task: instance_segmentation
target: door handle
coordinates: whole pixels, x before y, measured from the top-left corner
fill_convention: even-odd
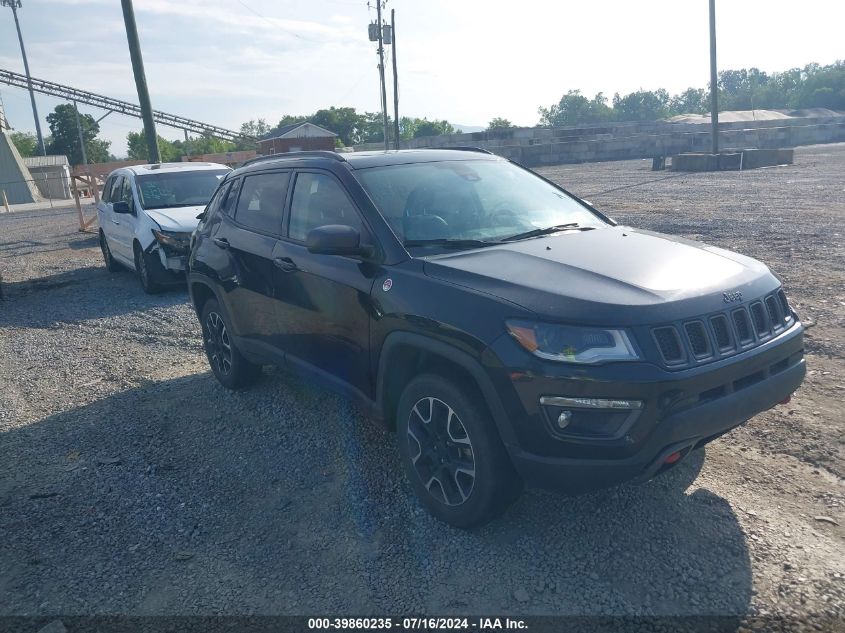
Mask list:
[[[117,220],[113,218],[111,220],[113,224],[118,225],[121,223]]]
[[[230,245],[228,240],[225,238],[219,238],[215,237],[212,241],[217,246],[224,249],[228,249]]]
[[[280,269],[284,272],[293,272],[299,269],[296,264],[290,257],[277,257],[273,259],[273,261],[275,266]]]

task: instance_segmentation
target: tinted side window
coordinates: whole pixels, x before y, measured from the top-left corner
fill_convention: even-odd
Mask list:
[[[242,181],[239,179],[233,181],[230,188],[221,202],[220,207],[220,211],[232,217],[234,217],[235,206],[237,202],[238,196]]]
[[[235,220],[244,226],[265,232],[276,234],[281,232],[282,217],[289,176],[288,172],[278,172],[249,176],[245,177],[237,205]]]
[[[338,182],[329,174],[309,173],[300,173],[297,177],[291,205],[289,228],[289,237],[295,240],[304,241],[309,231],[320,226],[334,224],[351,226],[363,233],[362,223],[354,205]]]

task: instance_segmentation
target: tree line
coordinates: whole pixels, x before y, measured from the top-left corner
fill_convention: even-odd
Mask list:
[[[834,110],[845,110],[845,59],[829,65],[810,64],[803,67],[769,74],[756,68],[720,71],[718,75],[719,110],[828,108]],[[589,98],[577,90],[569,90],[556,104],[539,108],[539,127],[548,127],[628,121],[655,121],[679,114],[709,113],[709,84],[707,88],[690,88],[673,96],[663,88],[652,91],[640,90],[624,95],[616,93],[610,101],[602,92]],[[245,137],[234,142],[204,136],[172,141],[158,137],[162,161],[178,161],[185,155],[256,149],[256,143],[247,137],[260,138],[290,124],[307,121],[335,132],[339,147],[383,142],[383,119],[379,112],[359,112],[353,107],[333,107],[305,115],[284,115],[275,126],[262,119],[244,121],[239,130]],[[82,163],[74,107],[69,104],[60,104],[47,118],[50,134],[45,141],[48,154],[65,154],[74,166]],[[401,117],[398,122],[402,140],[462,132],[446,120],[429,120],[425,118]],[[116,159],[110,152],[110,143],[99,138],[99,125],[91,115],[80,114],[80,121],[89,162],[104,162]],[[138,160],[148,159],[144,130],[127,134],[128,158]],[[22,156],[34,156],[38,152],[34,134],[13,132],[11,137]],[[513,124],[505,118],[497,117],[488,122],[488,130],[513,128]],[[393,122],[389,118],[389,128],[392,134]]]
[[[769,74],[756,68],[719,71],[717,84],[720,110],[785,109],[824,108],[845,111],[845,59],[829,65],[810,64],[804,67]],[[540,126],[547,127],[626,121],[654,121],[680,114],[702,114],[710,112],[710,92],[709,83],[707,88],[689,88],[679,94],[671,96],[664,88],[652,91],[640,90],[625,95],[615,94],[610,102],[602,92],[589,99],[578,90],[571,90],[562,96],[558,103],[539,108]]]

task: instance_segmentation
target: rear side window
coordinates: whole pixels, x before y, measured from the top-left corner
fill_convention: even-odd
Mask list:
[[[297,177],[291,204],[289,228],[289,238],[304,242],[307,235],[312,229],[326,225],[348,225],[363,233],[362,223],[354,205],[340,184],[331,175],[316,173],[300,173]]]
[[[243,183],[237,205],[235,220],[243,226],[264,232],[275,234],[281,233],[282,216],[290,172],[275,172],[244,177]]]

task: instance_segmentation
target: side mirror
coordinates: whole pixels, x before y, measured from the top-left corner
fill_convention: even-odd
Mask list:
[[[345,225],[325,225],[311,230],[306,236],[306,246],[309,252],[316,254],[335,255],[354,257],[368,257],[372,255],[373,247],[361,244],[361,235],[355,228]]]
[[[128,203],[124,201],[117,201],[112,204],[112,209],[114,213],[123,214],[131,214],[132,211]]]

